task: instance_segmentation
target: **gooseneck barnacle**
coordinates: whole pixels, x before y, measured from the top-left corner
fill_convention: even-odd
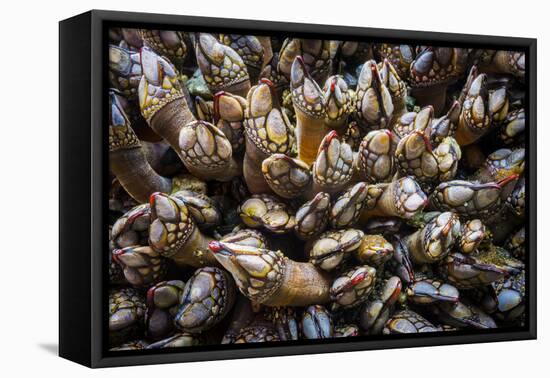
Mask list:
[[[113,352],[234,343],[250,343],[433,332],[522,326],[526,319],[528,239],[528,160],[526,121],[529,115],[525,95],[525,53],[450,46],[399,45],[381,42],[305,39],[282,34],[275,36],[119,28],[109,30],[109,109],[108,131],[110,180],[109,205],[109,243],[103,255],[109,275],[109,346]]]

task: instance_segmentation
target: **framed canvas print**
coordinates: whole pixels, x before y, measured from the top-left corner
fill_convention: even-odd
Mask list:
[[[60,22],[60,356],[93,367],[144,364],[528,339],[536,338],[536,40],[519,38],[99,11],[92,11]]]

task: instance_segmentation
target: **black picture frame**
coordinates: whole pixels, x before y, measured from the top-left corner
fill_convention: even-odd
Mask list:
[[[60,214],[59,235],[59,356],[90,367],[103,367],[289,355],[488,342],[535,339],[537,334],[536,297],[536,103],[537,39],[336,26],[153,14],[93,10],[60,22],[59,89],[59,167],[60,175],[59,210]],[[453,333],[449,335],[384,336],[353,339],[334,339],[329,341],[300,343],[284,342],[270,345],[210,346],[204,348],[164,350],[144,353],[130,352],[108,353],[106,346],[106,285],[103,253],[108,241],[106,226],[107,163],[106,130],[103,126],[107,121],[106,31],[110,25],[148,27],[156,29],[209,30],[242,34],[283,32],[304,37],[323,37],[327,39],[367,39],[372,41],[383,40],[390,43],[404,43],[412,41],[416,44],[480,47],[526,51],[526,108],[527,138],[526,171],[528,214],[526,221],[528,254],[526,258],[527,304],[528,318],[526,328]]]

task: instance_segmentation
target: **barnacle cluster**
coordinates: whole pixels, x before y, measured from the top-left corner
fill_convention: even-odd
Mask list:
[[[109,270],[109,346],[113,351],[206,345],[433,332],[522,326],[525,321],[525,197],[524,96],[525,57],[522,52],[295,38],[289,35],[262,36],[115,28],[109,33],[109,164],[112,183],[109,195],[110,241],[105,263]]]

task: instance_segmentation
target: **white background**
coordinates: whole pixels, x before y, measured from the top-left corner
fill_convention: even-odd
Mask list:
[[[549,222],[543,214],[549,214],[548,179],[550,129],[546,94],[550,89],[547,71],[550,32],[549,9],[543,9],[542,1],[423,1],[418,0],[360,1],[316,1],[310,5],[295,0],[217,1],[212,0],[146,1],[73,1],[58,5],[53,1],[34,2],[11,0],[2,2],[0,29],[0,224],[0,371],[3,377],[34,376],[171,377],[180,376],[194,378],[211,376],[221,378],[253,375],[259,378],[292,376],[375,377],[398,375],[409,378],[418,376],[471,377],[539,376],[547,373],[532,374],[549,365],[548,290],[550,271],[546,239]],[[539,341],[532,341],[318,355],[96,370],[87,369],[57,357],[58,303],[57,293],[58,195],[58,21],[92,8],[287,21],[530,37],[538,37],[538,100],[539,168],[538,174],[539,188],[539,268],[538,297]]]

